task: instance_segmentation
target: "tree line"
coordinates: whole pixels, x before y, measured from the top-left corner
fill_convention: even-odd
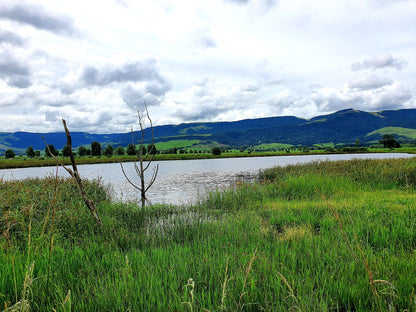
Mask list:
[[[106,156],[110,157],[114,155],[121,156],[126,155],[133,156],[140,152],[139,151],[134,144],[129,144],[126,149],[119,145],[115,150],[110,144],[103,148],[99,142],[94,141],[88,146],[79,146],[76,154],[79,156]],[[47,158],[50,154],[49,155],[49,151],[55,156],[60,156],[69,157],[70,153],[67,144],[60,150],[56,149],[56,147],[52,144],[45,147],[44,154]],[[143,156],[147,154],[151,155],[159,153],[158,152],[154,144],[150,144],[146,146],[141,146],[142,150],[141,152]],[[41,150],[36,150],[30,145],[25,152],[26,156],[30,158],[39,157],[41,156]],[[5,150],[5,158],[14,158],[17,154],[11,149]]]
[[[104,149],[99,142],[94,141],[88,146],[82,146],[78,147],[77,152],[73,154],[81,157],[88,156],[106,156],[110,157],[114,155],[118,156],[122,156],[126,155],[131,156],[139,155],[141,147],[141,155],[153,155],[161,153],[154,144],[144,145],[137,147],[133,144],[129,144],[126,148],[119,146],[114,149],[112,145],[107,145]],[[70,157],[68,146],[66,145],[60,150],[56,149],[55,145],[51,144],[44,148],[44,154],[46,157],[50,157],[49,151],[55,156]],[[173,148],[168,150],[162,151],[162,153],[169,154],[199,153],[203,153],[204,151],[191,150],[189,151],[182,149]],[[41,150],[36,150],[30,145],[25,152],[26,156],[29,158],[41,157]],[[5,150],[5,159],[13,159],[17,154],[11,149]],[[222,151],[217,147],[213,147],[210,152],[214,155],[220,155]]]

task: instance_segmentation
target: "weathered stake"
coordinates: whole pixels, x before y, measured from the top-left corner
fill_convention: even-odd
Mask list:
[[[72,176],[76,183],[79,190],[81,196],[84,202],[87,206],[91,214],[98,225],[102,226],[102,222],[98,214],[95,204],[93,200],[88,199],[81,180],[76,164],[72,151],[72,139],[69,131],[66,124],[66,122],[63,118],[62,120],[65,131],[67,139],[67,145],[73,170],[67,167],[50,151],[48,146],[43,136],[42,138],[44,141],[49,153],[57,162],[59,164]]]

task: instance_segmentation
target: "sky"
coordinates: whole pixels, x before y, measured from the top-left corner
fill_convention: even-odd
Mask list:
[[[143,112],[146,102],[153,125],[174,124],[205,121],[214,122],[276,116],[292,116],[308,118],[350,108],[367,111],[416,108],[416,0],[384,0],[87,0],[0,0],[0,132],[54,132],[63,130],[61,118],[65,119],[70,130],[97,133],[127,132],[138,127],[137,111]]]

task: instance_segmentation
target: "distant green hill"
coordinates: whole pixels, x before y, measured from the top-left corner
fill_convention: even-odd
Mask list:
[[[398,137],[406,138],[414,140],[416,140],[416,129],[403,128],[399,127],[385,127],[372,132],[368,134],[368,136],[379,135],[391,134],[395,134]]]
[[[154,126],[154,135],[160,149],[178,148],[187,147],[195,148],[208,147],[217,145],[237,148],[255,146],[269,146],[274,143],[311,146],[315,144],[321,144],[331,142],[331,144],[354,144],[358,138],[361,144],[368,144],[379,141],[384,134],[393,134],[402,142],[416,141],[416,109],[393,110],[374,112],[368,112],[351,109],[347,109],[330,114],[307,119],[290,116],[250,119],[231,122],[213,122],[185,123],[177,125]],[[40,136],[44,136],[49,144],[53,144],[56,148],[61,149],[66,143],[66,137],[64,132],[39,134],[23,132],[0,133],[0,155],[10,148],[19,153],[23,153],[29,145],[39,150],[44,150],[44,143]],[[114,146],[126,146],[132,142],[132,133],[92,134],[84,132],[71,132],[74,147],[91,144],[94,140],[100,142],[103,146],[110,144]],[[145,144],[150,142],[150,131],[146,131]]]

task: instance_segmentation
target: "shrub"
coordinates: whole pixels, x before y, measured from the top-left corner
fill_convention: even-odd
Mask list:
[[[212,154],[217,156],[220,155],[221,155],[221,151],[220,148],[216,147],[215,146],[212,150]]]
[[[9,149],[5,151],[5,157],[6,159],[10,159],[15,157],[15,152],[14,154],[13,150]]]

